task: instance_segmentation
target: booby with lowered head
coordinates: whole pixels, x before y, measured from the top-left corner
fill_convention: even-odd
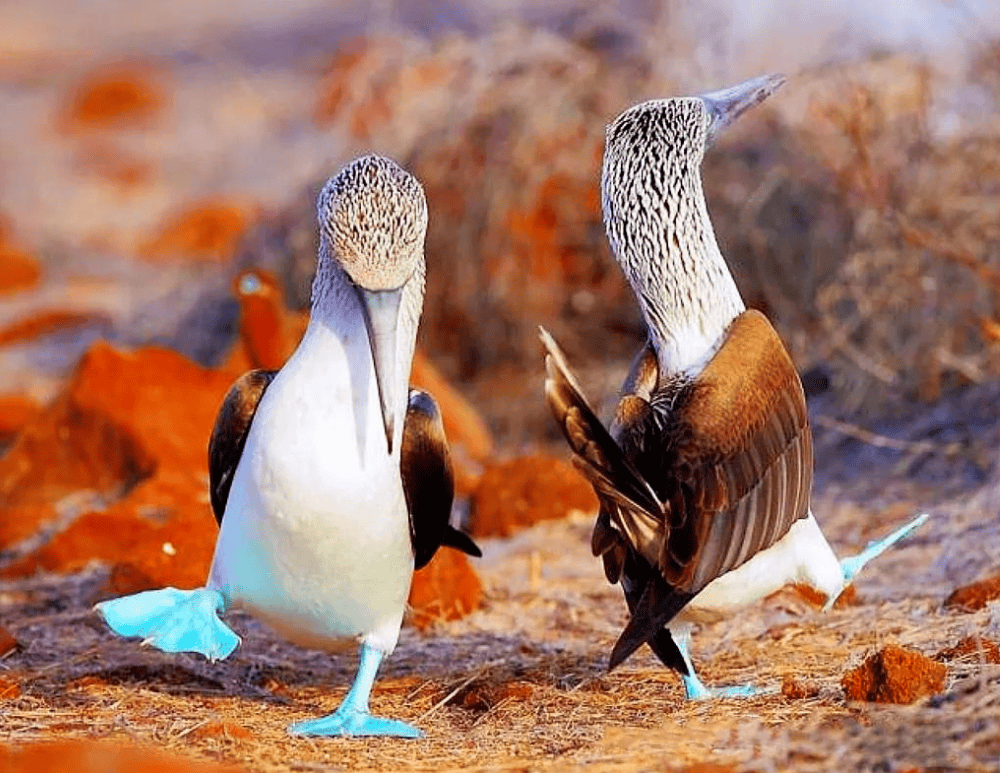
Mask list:
[[[379,664],[396,646],[413,571],[427,563],[442,543],[479,556],[475,543],[449,525],[453,488],[451,462],[438,407],[431,395],[407,387],[424,290],[427,208],[421,184],[389,159],[371,155],[354,161],[327,183],[318,197],[320,244],[309,324],[300,345],[280,371],[252,370],[234,384],[221,406],[209,443],[210,499],[220,530],[206,587],[185,591],[168,588],[104,602],[96,608],[119,635],[145,637],[145,642],[169,652],[200,652],[212,660],[228,656],[241,640],[217,615],[227,609],[242,608],[297,644],[333,650],[345,639],[360,638],[360,662],[355,682],[335,714],[291,725],[290,732],[311,735],[392,735],[415,738],[420,732],[404,722],[371,716],[368,702]]]
[[[608,432],[590,408],[559,347],[545,330],[540,332],[547,355],[547,400],[574,453],[574,461],[593,485],[601,503],[592,538],[593,553],[602,557],[607,580],[622,585],[631,618],[611,653],[612,669],[646,642],[664,664],[681,672],[688,698],[755,694],[754,687],[706,688],[696,676],[688,653],[691,625],[721,618],[793,581],[808,584],[826,595],[829,607],[866,562],[919,526],[928,516],[922,515],[853,558],[839,562],[809,509],[814,454],[801,380],[779,336],[762,313],[747,310],[717,244],[703,194],[700,166],[706,147],[725,126],[779,88],[785,78],[771,75],[701,96],[648,101],[626,110],[608,127],[602,177],[603,214],[610,245],[639,302],[648,330],[648,341],[634,360]]]

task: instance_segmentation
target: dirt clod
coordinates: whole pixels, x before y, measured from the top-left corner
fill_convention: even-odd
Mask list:
[[[573,510],[596,512],[597,500],[591,487],[569,462],[541,455],[532,455],[496,464],[487,468],[470,502],[470,531],[476,537],[499,536],[506,537],[538,522],[563,518]]]
[[[972,635],[964,638],[953,646],[942,650],[935,654],[933,659],[940,662],[962,661],[969,662],[983,662],[993,664],[1000,664],[1000,647],[995,641],[981,637],[977,635]]]
[[[841,682],[848,700],[903,704],[912,703],[922,697],[940,693],[945,689],[946,666],[922,655],[894,645],[889,645],[865,660],[861,665],[845,674]]]
[[[1000,575],[995,575],[955,589],[943,603],[946,608],[967,612],[975,611],[983,608],[992,601],[1000,598]]]

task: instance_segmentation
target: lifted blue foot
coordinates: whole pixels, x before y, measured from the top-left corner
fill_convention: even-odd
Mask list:
[[[382,736],[412,738],[422,737],[421,731],[401,721],[376,717],[369,713],[368,700],[383,653],[363,643],[361,648],[359,665],[355,681],[337,711],[327,716],[292,724],[288,729],[291,734],[318,736]]]
[[[168,587],[102,602],[94,607],[112,629],[118,635],[143,637],[143,642],[166,652],[198,652],[213,661],[227,657],[240,643],[240,638],[218,618],[218,613],[225,609],[226,601],[220,592],[204,588],[186,591]]]
[[[882,539],[871,543],[858,555],[841,560],[841,569],[844,581],[844,589],[849,585],[866,564],[912,532],[928,520],[929,515],[925,513],[918,516],[908,523],[894,531]],[[829,598],[824,606],[824,611],[829,611],[840,594]]]

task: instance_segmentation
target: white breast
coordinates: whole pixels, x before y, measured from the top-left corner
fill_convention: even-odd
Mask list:
[[[259,406],[244,452],[235,474],[217,544],[209,585],[220,589],[233,606],[242,607],[291,640],[309,646],[335,648],[343,637],[363,636],[369,644],[387,653],[394,649],[412,574],[412,557],[407,514],[399,469],[398,451],[388,454],[365,328],[339,334],[322,323],[312,323],[300,347],[268,388]],[[402,405],[396,426],[403,426]]]
[[[708,622],[718,620],[776,591],[788,583],[805,583],[830,597],[840,592],[844,582],[839,562],[810,511],[807,517],[796,522],[784,537],[769,548],[759,553],[737,568],[717,578],[707,585],[672,621],[670,627],[696,622]]]

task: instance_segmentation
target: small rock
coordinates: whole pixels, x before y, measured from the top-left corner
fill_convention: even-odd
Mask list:
[[[76,170],[84,174],[89,175],[112,185],[122,193],[130,192],[137,187],[149,183],[154,173],[153,165],[132,155],[122,148],[104,144],[94,144],[81,148],[73,159],[73,165]]]
[[[944,602],[944,607],[965,612],[972,612],[983,608],[990,602],[1000,598],[1000,575],[995,575],[955,589]]]
[[[13,635],[5,628],[0,625],[0,658],[19,648],[19,644]]]
[[[19,684],[14,680],[9,677],[4,676],[0,676],[0,701],[14,699],[20,697],[21,691]],[[2,754],[0,754],[0,761],[2,761]]]
[[[31,398],[23,395],[9,394],[0,396],[0,446],[9,442],[40,412],[40,406]]]
[[[255,736],[250,730],[243,726],[233,722],[223,721],[213,721],[200,726],[193,730],[190,734],[192,738],[218,738],[230,740],[243,741],[252,740]]]
[[[470,500],[470,532],[475,537],[501,536],[507,537],[538,522],[563,518],[573,510],[596,512],[599,503],[590,485],[569,462],[542,455],[534,455],[492,465],[487,468]]]
[[[171,215],[139,246],[138,251],[141,256],[148,259],[168,259],[175,258],[222,262],[230,260],[250,221],[248,208],[229,201],[203,201]]]
[[[1000,646],[994,641],[975,635],[965,637],[953,646],[942,650],[935,655],[934,660],[944,662],[956,661],[973,662],[983,662],[993,664],[1000,664]]]
[[[32,288],[38,284],[42,275],[42,271],[38,262],[34,257],[23,251],[10,241],[11,228],[5,219],[0,222],[0,295],[8,294]]]
[[[134,594],[159,587],[155,580],[153,579],[140,568],[127,562],[113,564],[107,580],[98,592],[98,598],[94,601]]]
[[[50,309],[37,311],[25,317],[17,319],[0,329],[0,347],[24,342],[78,328],[97,325],[107,328],[111,326],[110,319],[105,315],[97,313],[58,309]]]
[[[819,685],[810,682],[800,681],[790,676],[784,678],[782,685],[781,692],[784,697],[792,699],[803,699],[817,696],[820,691]]]
[[[64,110],[61,123],[63,128],[70,131],[139,128],[147,126],[160,115],[166,103],[163,89],[151,68],[138,65],[120,65],[100,69],[90,72],[76,84]]]
[[[196,759],[129,742],[121,741],[64,740],[53,742],[41,742],[13,748],[0,746],[0,770],[9,773],[123,773],[235,773],[244,769],[237,766]]]
[[[947,667],[922,655],[894,645],[889,645],[880,651],[872,655],[856,668],[846,673],[841,682],[847,700],[902,704],[912,703],[922,697],[944,692]]]
[[[464,554],[449,548],[441,548],[428,565],[414,573],[409,598],[410,611],[409,620],[414,627],[423,630],[438,621],[460,619],[482,606],[483,592],[481,581]]]

